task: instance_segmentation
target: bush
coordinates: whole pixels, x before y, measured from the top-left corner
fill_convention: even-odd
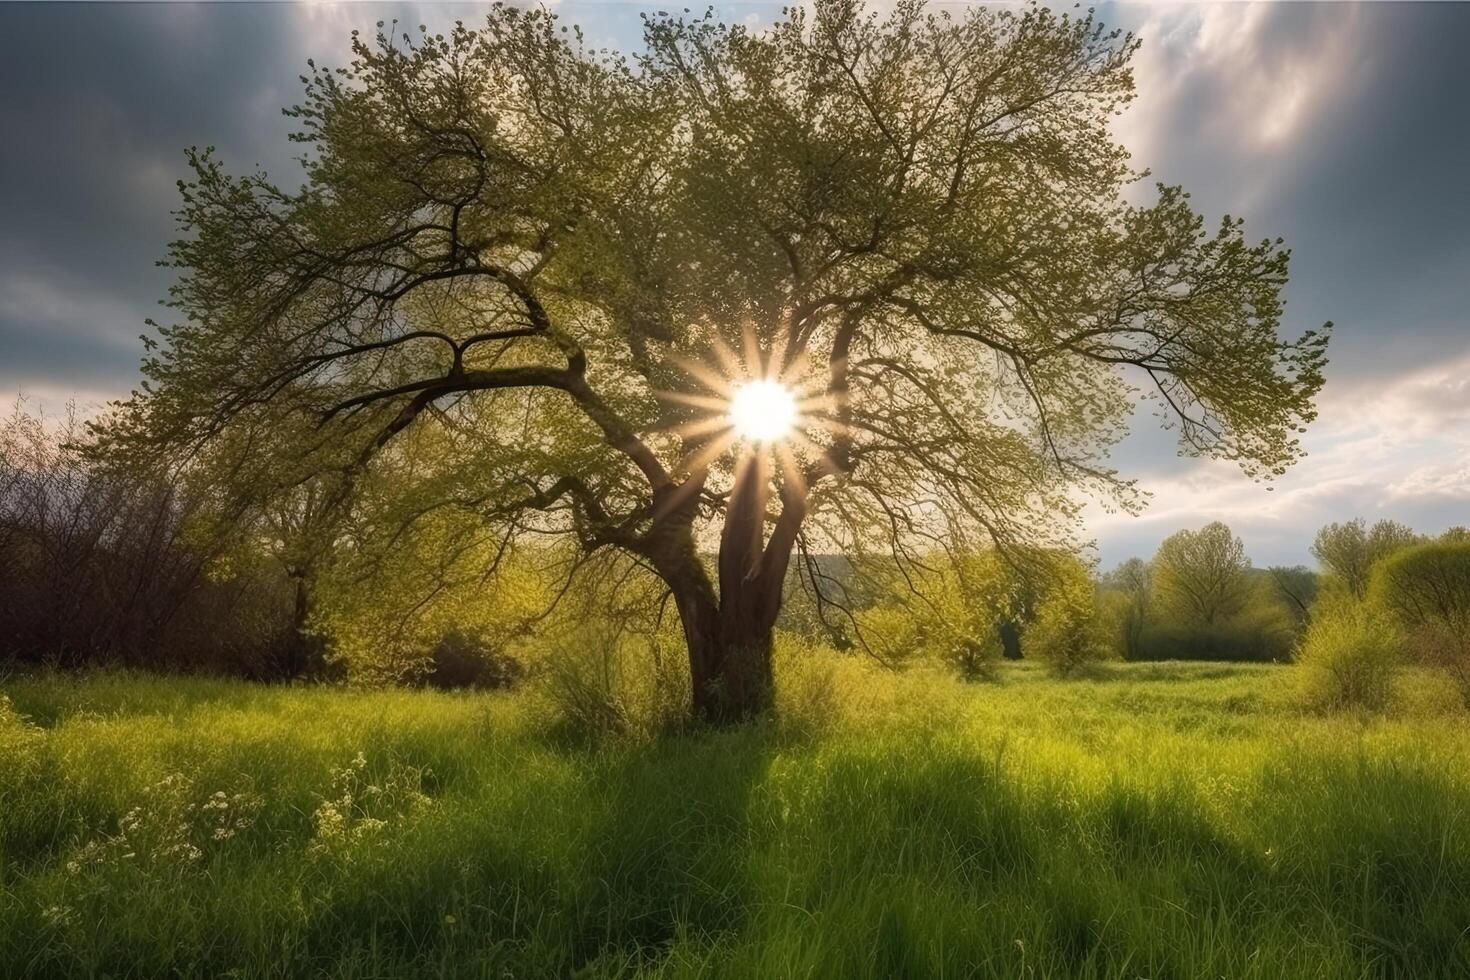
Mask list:
[[[1292,659],[1292,647],[1296,635],[1285,613],[1279,610],[1257,609],[1246,611],[1226,621],[1212,625],[1157,621],[1147,623],[1141,631],[1133,659],[1153,661],[1186,659],[1237,662],[1284,662]]]
[[[421,680],[425,685],[440,689],[504,689],[513,686],[524,674],[522,663],[502,650],[502,645],[492,641],[483,633],[455,627],[445,632],[431,651],[429,665]]]
[[[1025,634],[1026,648],[1060,676],[1068,676],[1093,663],[1111,657],[1112,653],[1108,627],[1099,608],[1097,593],[1085,569],[1079,565],[1064,564],[1057,569],[1056,579],[1038,605],[1036,619]]]
[[[1455,681],[1465,704],[1470,708],[1470,541],[1450,535],[1439,541],[1412,546],[1383,559],[1373,570],[1370,591],[1371,600],[1402,630],[1409,649],[1420,659],[1447,669]]]
[[[998,626],[1014,616],[1020,584],[1017,574],[996,554],[990,551],[956,556],[935,556],[935,566],[925,569],[914,568],[903,576],[895,575],[884,586],[889,598],[860,611],[855,621],[865,647],[888,665],[904,664],[920,658],[939,662],[965,680],[990,679],[994,674],[1003,651]]]
[[[930,654],[928,619],[911,606],[892,599],[856,612],[856,632],[863,649],[887,665],[898,667]]]
[[[1355,708],[1381,712],[1391,703],[1401,659],[1398,638],[1387,617],[1367,603],[1344,599],[1318,604],[1299,653],[1305,680],[1305,692],[1309,702],[1319,707],[1334,709]]]
[[[212,502],[208,493],[177,472],[95,459],[82,447],[89,442],[85,426],[74,410],[54,421],[31,414],[19,403],[9,415],[0,417],[0,663],[49,663],[62,666],[130,665],[271,679],[280,676],[278,652],[292,632],[292,595],[280,564],[258,554],[227,565],[217,560],[214,541],[203,532]]]
[[[554,715],[567,733],[578,739],[594,739],[609,736],[649,737],[687,726],[690,714],[690,683],[683,649],[659,636],[621,634],[598,626],[588,626],[564,636],[544,664],[543,688],[552,703]]]
[[[994,680],[1001,657],[1001,644],[998,632],[984,635],[960,637],[949,644],[941,651],[941,661],[949,666],[962,680],[969,681]]]

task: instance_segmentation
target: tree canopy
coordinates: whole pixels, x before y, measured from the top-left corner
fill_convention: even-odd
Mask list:
[[[1251,589],[1250,564],[1241,539],[1233,534],[1227,525],[1217,520],[1196,531],[1182,530],[1164,539],[1153,561],[1152,576],[1162,600],[1187,622],[1212,625],[1236,613],[1243,607]]]
[[[1422,540],[1409,526],[1387,519],[1376,521],[1371,527],[1360,517],[1345,522],[1328,524],[1319,530],[1311,549],[1313,555],[1330,575],[1360,601],[1367,596],[1374,566],[1387,557]]]
[[[1225,458],[1267,479],[1296,460],[1325,364],[1327,330],[1280,335],[1288,253],[1277,240],[1251,244],[1229,216],[1210,232],[1181,189],[1161,186],[1152,204],[1129,204],[1124,191],[1142,177],[1107,126],[1132,97],[1134,37],[1045,9],[934,11],[909,1],[880,16],[849,0],[821,0],[759,31],[704,15],[647,15],[639,51],[598,50],[551,12],[496,4],[481,27],[353,39],[353,58],[344,68],[311,67],[296,119],[305,181],[294,191],[259,173],[233,177],[210,151],[194,151],[169,262],[180,273],[169,300],[178,317],[149,342],[144,389],[110,420],[111,435],[175,453],[203,450],[252,502],[309,479],[332,479],[345,508],[362,482],[393,469],[407,521],[436,507],[462,508],[503,539],[559,534],[585,552],[617,548],[650,567],[671,590],[689,642],[696,708],[708,718],[746,717],[770,699],[769,637],[793,550],[891,551],[902,563],[933,547],[1062,543],[1072,535],[1080,493],[1134,507],[1137,492],[1105,462],[1141,391],[1151,392],[1185,452]],[[795,392],[799,424],[791,439],[763,444],[737,437],[727,416],[735,385],[769,377]],[[393,468],[403,438],[433,438],[433,465]]]

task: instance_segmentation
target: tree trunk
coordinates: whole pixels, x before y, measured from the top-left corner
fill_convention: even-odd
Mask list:
[[[655,566],[672,591],[681,622],[690,663],[693,711],[700,720],[717,725],[737,723],[759,716],[771,707],[774,689],[771,656],[775,611],[756,608],[751,601],[751,588],[737,585],[717,597],[709,576],[694,547],[691,536],[679,549],[661,555]]]
[[[738,636],[721,635],[702,652],[706,667],[700,682],[694,686],[694,710],[700,719],[715,725],[732,724],[754,719],[768,712],[774,702],[774,682],[772,666],[772,630],[753,623],[748,635]]]
[[[785,575],[795,533],[774,532],[768,545],[763,537],[770,474],[764,459],[753,455],[744,460],[732,493],[721,540],[718,595],[696,550],[689,524],[675,521],[653,549],[654,566],[672,591],[680,616],[690,660],[693,707],[696,717],[715,726],[739,723],[767,713],[774,701],[773,630],[780,608]],[[783,514],[783,520],[800,522],[800,510]]]
[[[289,574],[294,586],[292,631],[285,669],[286,679],[295,679],[320,675],[324,662],[321,640],[310,631],[311,592],[307,574],[303,571],[292,570]]]

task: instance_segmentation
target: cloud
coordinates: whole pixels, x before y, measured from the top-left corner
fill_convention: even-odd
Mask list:
[[[1231,157],[1269,157],[1291,142],[1326,100],[1341,94],[1341,81],[1354,64],[1354,55],[1362,39],[1360,8],[1353,6],[1242,4],[1168,4],[1152,7],[1136,29],[1144,42],[1133,69],[1141,98],[1119,122],[1119,133],[1145,162],[1153,156],[1168,156],[1177,150],[1174,123],[1192,116],[1191,146],[1198,152],[1225,152]]]
[[[1470,151],[1470,116],[1461,93],[1470,90],[1470,6],[1414,4],[1179,4],[1105,7],[1102,16],[1138,31],[1144,40],[1135,71],[1140,97],[1118,124],[1118,136],[1161,181],[1184,183],[1207,218],[1226,212],[1245,217],[1251,235],[1284,237],[1294,250],[1285,329],[1293,333],[1331,319],[1337,323],[1319,417],[1304,441],[1311,454],[1268,491],[1228,465],[1177,457],[1172,441],[1143,414],[1115,456],[1120,469],[1154,492],[1153,504],[1140,519],[1093,513],[1090,523],[1106,562],[1153,551],[1161,537],[1179,528],[1222,518],[1240,531],[1259,562],[1306,561],[1309,539],[1319,525],[1348,516],[1394,516],[1430,531],[1470,515],[1470,442],[1470,276],[1470,243],[1463,230],[1470,218],[1470,184],[1462,176]]]
[[[1197,527],[1211,520],[1223,520],[1241,534],[1254,558],[1261,564],[1305,562],[1311,537],[1322,524],[1355,516],[1398,519],[1429,533],[1470,518],[1470,355],[1456,360],[1417,369],[1394,377],[1328,387],[1322,400],[1322,416],[1303,441],[1310,455],[1271,486],[1253,482],[1227,462],[1190,460],[1177,472],[1160,471],[1139,480],[1142,488],[1153,494],[1153,503],[1141,518],[1090,512],[1090,524],[1106,565],[1133,555],[1150,555],[1164,536],[1182,527]]]
[[[1118,136],[1159,181],[1184,184],[1207,217],[1228,213],[1246,218],[1247,233],[1261,237],[1283,236],[1293,252],[1286,325],[1293,332],[1335,320],[1334,373],[1341,377],[1403,372],[1428,358],[1470,351],[1470,241],[1463,233],[1470,216],[1470,184],[1463,176],[1470,149],[1470,112],[1462,94],[1470,89],[1470,6],[1449,4],[1224,4],[1127,5],[1104,8],[1103,15],[1139,32],[1143,42],[1136,69],[1139,98],[1119,122]]]

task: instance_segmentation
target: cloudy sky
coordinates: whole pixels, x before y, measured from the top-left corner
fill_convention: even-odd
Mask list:
[[[1331,319],[1337,326],[1320,419],[1305,441],[1311,455],[1268,491],[1224,465],[1179,458],[1145,412],[1114,460],[1155,496],[1143,517],[1095,514],[1089,523],[1105,565],[1151,550],[1171,530],[1223,518],[1242,535],[1257,564],[1306,562],[1314,528],[1349,516],[1394,517],[1429,532],[1470,518],[1470,3],[1186,3],[1098,5],[1107,22],[1139,32],[1138,100],[1119,124],[1118,135],[1157,179],[1185,185],[1206,216],[1242,215],[1252,237],[1284,236],[1294,252],[1286,325],[1293,333]],[[436,4],[78,4],[0,3],[0,93],[0,395],[26,394],[52,411],[70,398],[92,405],[127,393],[137,379],[138,336],[169,281],[154,265],[168,242],[185,146],[212,145],[237,170],[259,164],[279,178],[295,166],[281,107],[297,100],[305,59],[340,63],[350,30],[386,20],[433,27],[480,16],[475,6]],[[556,5],[599,42],[629,45],[637,36],[639,12],[657,4],[564,2]],[[768,20],[780,12],[778,3],[718,5],[728,18]]]

